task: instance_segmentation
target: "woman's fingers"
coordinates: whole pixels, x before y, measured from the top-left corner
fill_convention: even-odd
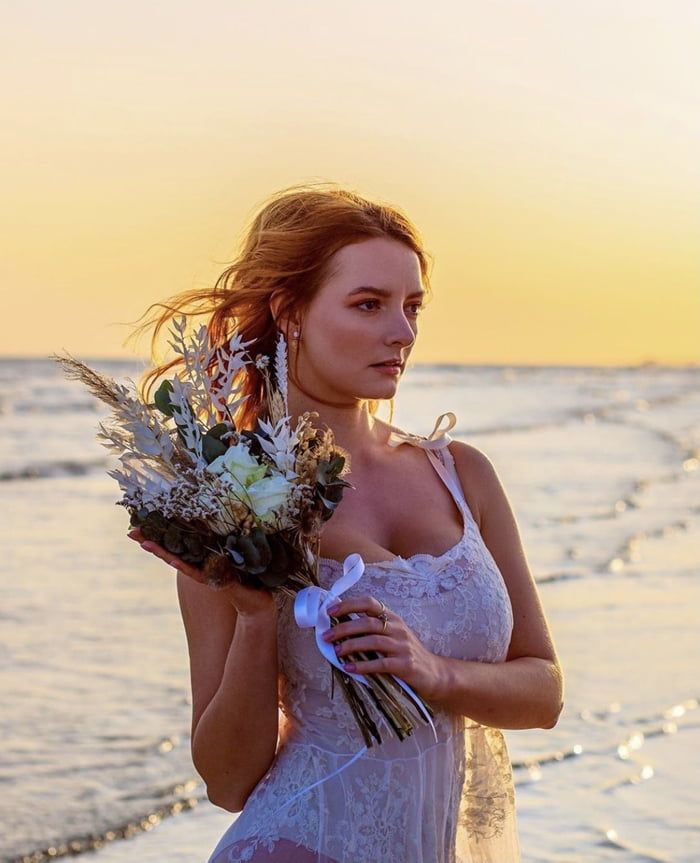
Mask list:
[[[337,656],[343,656],[361,651],[375,650],[381,652],[386,655],[395,650],[396,646],[394,640],[382,635],[367,635],[365,636],[346,639],[334,645],[335,651]]]
[[[385,627],[382,621],[371,615],[368,615],[341,622],[333,625],[323,633],[322,637],[324,641],[331,642],[337,641],[341,639],[364,634],[384,636],[387,635],[395,636],[397,632],[397,623],[390,624],[387,620],[387,626]],[[391,628],[391,632],[387,631]]]
[[[335,616],[344,615],[352,612],[359,613],[365,613],[374,616],[376,616],[383,611],[389,615],[392,611],[384,605],[381,600],[369,595],[355,597],[345,598],[331,606],[327,609],[329,613]]]

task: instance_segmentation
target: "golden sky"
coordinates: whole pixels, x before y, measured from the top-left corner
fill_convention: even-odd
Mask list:
[[[700,361],[700,53],[697,49],[700,7],[696,0],[490,0],[486,2],[280,2],[83,2],[3,5],[0,61],[2,117],[2,355],[44,355],[65,349],[77,357],[146,355],[147,340],[124,346],[130,325],[151,303],[193,285],[211,284],[233,254],[244,226],[268,194],[299,181],[333,181],[398,206],[415,221],[434,260],[432,301],[424,313],[412,362],[628,364],[649,361],[674,364]]]

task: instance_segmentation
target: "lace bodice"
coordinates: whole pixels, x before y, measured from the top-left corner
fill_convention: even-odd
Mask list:
[[[363,746],[362,736],[337,684],[332,697],[330,665],[318,650],[313,630],[296,626],[291,598],[278,593],[279,704],[286,720],[275,763],[254,790],[240,816],[220,842],[208,863],[232,863],[245,860],[294,861],[298,863],[429,863],[514,863],[519,860],[510,761],[501,731],[433,707],[437,743],[429,726],[419,726],[404,742],[388,737],[338,774],[285,805],[296,792],[333,773]],[[506,584],[480,533],[461,487],[445,432],[424,439],[398,431],[391,438],[392,445],[407,443],[422,446],[459,507],[465,525],[461,539],[442,555],[419,554],[366,563],[362,577],[343,594],[344,598],[368,593],[381,599],[409,625],[427,648],[435,654],[482,662],[504,662],[514,624]],[[342,574],[342,562],[321,557],[319,567],[320,584],[327,589]],[[293,853],[285,842],[296,842]]]

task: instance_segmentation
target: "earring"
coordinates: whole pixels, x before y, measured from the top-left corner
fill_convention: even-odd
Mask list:
[[[299,332],[295,330],[293,334],[294,339],[299,337]]]

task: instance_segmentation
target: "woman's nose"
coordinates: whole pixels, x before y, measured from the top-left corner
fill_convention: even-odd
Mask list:
[[[409,319],[402,315],[402,319],[397,322],[392,329],[390,334],[392,343],[398,342],[405,345],[411,345],[415,339],[415,332]]]

